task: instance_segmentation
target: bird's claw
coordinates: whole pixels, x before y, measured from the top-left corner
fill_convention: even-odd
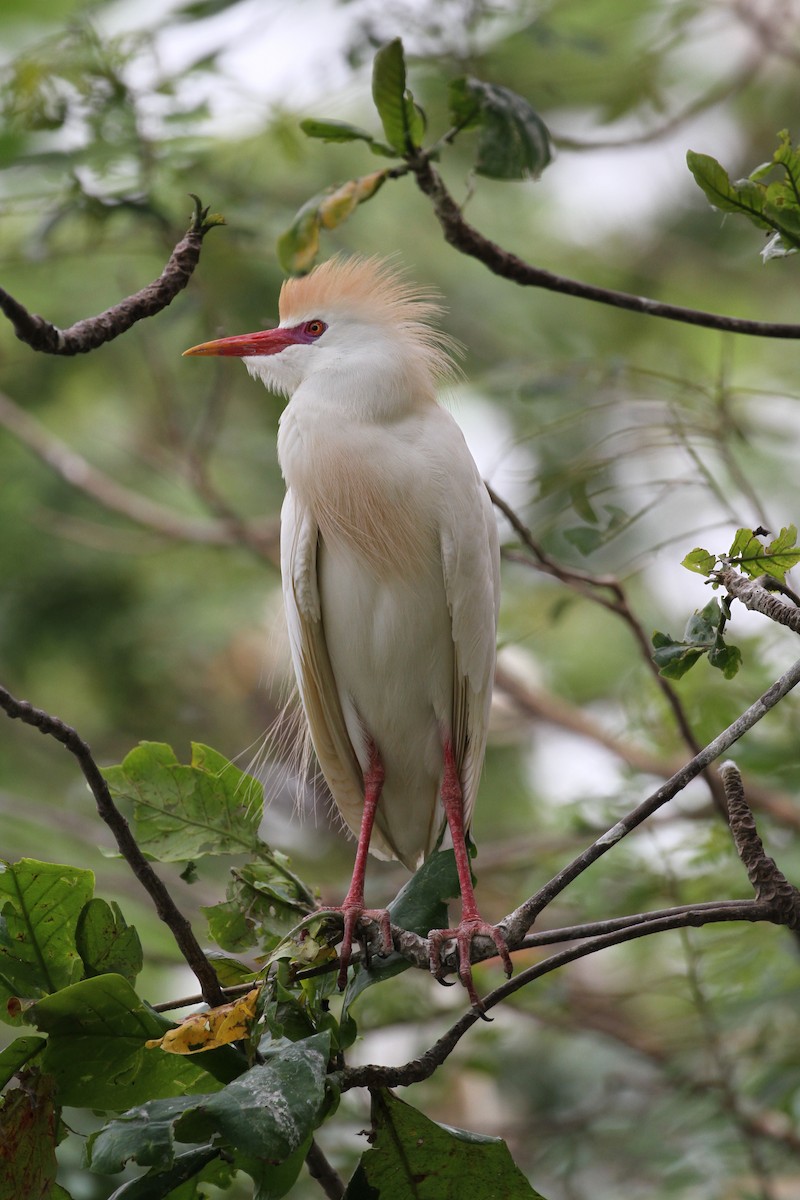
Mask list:
[[[493,942],[503,965],[506,976],[510,977],[514,971],[506,941],[499,927],[477,918],[463,920],[456,928],[429,931],[429,963],[431,972],[439,983],[447,984],[443,977],[444,969],[442,960],[444,944],[451,939],[455,939],[457,952],[459,979],[467,992],[470,1002],[484,1020],[490,1020],[485,1014],[484,1005],[475,988],[471,966],[471,951],[473,938],[480,936],[486,936]]]
[[[379,953],[383,956],[389,956],[394,950],[389,913],[387,909],[366,909],[359,905],[346,905],[328,910],[333,913],[339,913],[343,918],[343,933],[339,957],[339,971],[336,983],[340,991],[345,989],[347,981],[347,974],[351,958],[353,941],[357,941],[361,944],[366,965],[369,965],[369,951],[367,939],[359,925],[365,920],[376,923],[379,929],[381,946]]]

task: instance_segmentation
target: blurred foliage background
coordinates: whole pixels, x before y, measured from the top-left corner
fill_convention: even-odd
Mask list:
[[[520,92],[549,124],[558,153],[540,181],[505,185],[471,176],[469,133],[446,153],[440,168],[473,225],[525,259],[565,275],[682,304],[766,320],[797,320],[796,262],[761,263],[758,230],[712,212],[684,166],[687,148],[715,155],[737,179],[771,156],[777,131],[797,118],[800,18],[792,0],[418,0],[294,0],[5,3],[0,12],[0,283],[14,296],[61,327],[101,310],[155,277],[190,218],[192,191],[228,221],[208,236],[195,278],[168,310],[84,359],[38,356],[0,327],[0,670],[6,687],[76,726],[103,763],[118,762],[137,740],[208,743],[244,767],[259,756],[271,800],[264,834],[331,903],[343,895],[353,855],[320,794],[258,750],[288,691],[273,543],[242,540],[238,522],[277,518],[282,492],[274,445],[281,405],[232,364],[181,360],[187,345],[273,322],[281,276],[273,247],[303,201],[324,187],[376,169],[368,148],[308,142],[297,128],[304,115],[349,120],[379,131],[368,93],[373,50],[396,35],[404,38],[412,86],[434,129],[446,130],[446,81],[465,72]],[[487,478],[560,564],[619,578],[641,626],[680,634],[688,615],[710,598],[703,581],[678,565],[695,544],[726,551],[736,527],[798,523],[796,468],[800,438],[796,343],[729,337],[508,284],[445,245],[428,203],[408,178],[391,182],[323,242],[323,252],[395,253],[415,279],[444,293],[447,331],[464,344],[464,379],[448,397]],[[800,1194],[799,948],[785,930],[727,926],[653,937],[579,963],[519,994],[410,1097],[436,1119],[505,1136],[535,1186],[553,1200],[655,1197],[785,1200]],[[690,754],[628,624],[564,584],[510,560],[505,569],[496,719],[475,826],[482,909],[496,919],[510,910]],[[193,990],[169,941],[109,846],[72,761],[55,745],[9,723],[0,728],[0,853],[92,866],[100,895],[117,899],[141,931],[149,961],[145,994],[155,1002]],[[723,825],[701,781],[580,878],[545,916],[550,925],[750,892]],[[760,803],[764,839],[788,875],[800,881],[796,698],[790,696],[735,752]],[[706,742],[755,698],[793,659],[790,634],[736,609],[731,637],[744,649],[744,668],[731,683],[703,663],[675,687],[697,741]],[[353,1061],[403,1061],[429,1044],[464,1000],[413,974],[364,996]],[[342,1120],[319,1138],[344,1173],[362,1150],[366,1108],[351,1094]],[[202,866],[193,885],[162,871],[202,935],[201,907],[223,897],[227,868]],[[65,1187],[89,1200],[107,1193],[78,1170],[79,1137],[63,1146]],[[402,867],[373,863],[368,876],[369,902],[383,903],[404,881]],[[161,506],[177,536],[134,518],[137,497]],[[201,540],[223,520],[229,545]]]

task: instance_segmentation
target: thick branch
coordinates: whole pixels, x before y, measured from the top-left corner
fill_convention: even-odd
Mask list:
[[[187,284],[199,260],[203,238],[211,228],[223,222],[221,218],[210,216],[195,196],[195,212],[188,231],[175,247],[160,276],[144,288],[96,316],[81,320],[63,331],[42,317],[31,313],[4,289],[0,288],[0,309],[13,325],[17,337],[36,351],[55,355],[70,356],[89,352],[122,334],[138,321],[162,311]]]
[[[58,719],[24,701],[18,701],[4,688],[0,686],[0,706],[10,718],[17,719],[56,739],[76,758],[97,805],[98,813],[112,831],[120,851],[136,877],[153,900],[158,916],[169,927],[184,958],[198,980],[204,1000],[211,1007],[224,1003],[224,996],[215,972],[196,939],[190,923],[177,907],[167,889],[136,843],[127,821],[114,803],[107,785],[87,745],[74,729]]]
[[[796,605],[787,603],[765,587],[762,579],[752,579],[742,575],[731,567],[713,573],[713,580],[724,586],[730,596],[737,599],[749,609],[758,612],[776,622],[784,625],[800,634],[800,609]],[[764,577],[768,582],[770,577]]]
[[[800,929],[800,891],[789,882],[765,850],[757,831],[754,818],[746,799],[742,779],[735,762],[728,761],[719,768],[725,791],[731,832],[739,855],[755,892],[757,900],[770,905],[781,923],[794,930]]]
[[[496,274],[522,286],[536,287],[647,315],[727,332],[773,338],[800,339],[800,325],[766,322],[733,317],[661,302],[649,298],[589,284],[556,274],[528,263],[489,240],[465,220],[458,206],[429,160],[423,153],[407,160],[422,192],[430,198],[447,242],[461,252],[475,258]]]

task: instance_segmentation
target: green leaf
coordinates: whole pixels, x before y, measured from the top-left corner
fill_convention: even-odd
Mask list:
[[[690,150],[687,154],[687,164],[697,183],[701,188],[712,205],[720,211],[739,213],[746,216],[760,229],[769,229],[774,227],[770,221],[766,220],[763,213],[766,190],[763,185],[750,179],[746,179],[732,183],[725,169],[711,156],[694,152]]]
[[[722,643],[708,651],[708,657],[710,664],[717,669],[721,670],[726,679],[731,679],[737,674],[742,662],[742,654],[738,647]]]
[[[704,549],[698,547],[692,550],[682,561],[681,565],[687,569],[707,577],[710,576],[714,569],[718,558]]]
[[[449,849],[432,854],[398,893],[388,906],[391,923],[426,937],[431,929],[446,928],[448,923],[447,901],[459,895],[459,885],[453,850]],[[388,956],[374,958],[368,967],[362,964],[355,966],[345,994],[343,1016],[346,1016],[348,1008],[359,994],[374,984],[405,971],[410,965],[402,955],[395,952]]]
[[[11,1021],[6,1006],[11,997],[38,998],[81,979],[83,967],[75,940],[76,925],[81,911],[92,895],[94,884],[93,872],[68,866],[23,859],[13,864],[0,860],[0,1017]]]
[[[374,196],[388,176],[388,170],[381,170],[349,181],[337,187],[327,189],[310,200],[299,210],[291,227],[279,238],[277,246],[279,259],[284,270],[293,275],[303,274],[311,268],[319,251],[321,228],[334,228],[348,218],[357,206]]]
[[[26,1071],[24,1085],[13,1089],[5,1094],[0,1111],[0,1196],[12,1200],[27,1198],[43,1198],[51,1196],[57,1169],[55,1150],[57,1144],[59,1111],[54,1101],[55,1087],[52,1079],[35,1071]]]
[[[356,140],[362,140],[367,143],[373,153],[394,158],[398,157],[396,149],[375,140],[369,132],[349,123],[336,120],[326,120],[314,118],[308,118],[300,121],[300,128],[308,137],[321,139],[329,143],[344,143]]]
[[[114,1174],[130,1161],[168,1171],[176,1160],[175,1141],[196,1142],[217,1136],[228,1146],[259,1162],[282,1163],[303,1144],[317,1124],[325,1103],[325,1081],[330,1044],[328,1033],[314,1035],[300,1043],[283,1045],[262,1064],[255,1066],[220,1091],[213,1094],[167,1098],[144,1103],[112,1121],[88,1140],[87,1152],[92,1170]]]
[[[403,46],[400,38],[396,38],[377,52],[373,63],[372,94],[388,143],[401,155],[408,154],[421,145],[425,130],[424,115],[415,103],[406,85],[406,70]]]
[[[203,1066],[204,1054],[188,1058],[145,1048],[146,1040],[160,1038],[171,1023],[159,1017],[141,1001],[128,982],[119,975],[105,975],[81,981],[39,1001],[26,1012],[25,1019],[49,1037],[41,1058],[42,1069],[57,1077],[60,1101],[65,1104],[84,1107],[89,1099],[93,1108],[119,1111],[152,1098],[212,1090],[216,1083]]]
[[[712,599],[703,609],[692,614],[686,625],[683,641],[677,642],[670,635],[660,632],[653,633],[652,640],[654,651],[653,657],[661,674],[668,678],[679,679],[706,653],[711,665],[722,670],[727,678],[731,678],[738,670],[741,663],[741,654],[738,648],[725,644],[722,634],[727,618],[716,599]]]
[[[119,974],[129,982],[134,983],[143,966],[143,953],[141,943],[135,927],[128,926],[116,901],[110,903],[95,897],[86,904],[80,915],[76,930],[76,943],[87,976],[111,973]]]
[[[552,159],[550,135],[545,123],[525,99],[509,89],[466,76],[451,82],[449,96],[452,123],[464,129],[480,127],[475,169],[478,174],[495,179],[518,180],[537,178]]]
[[[784,583],[786,571],[800,563],[800,550],[797,546],[797,528],[793,525],[781,529],[780,533],[766,547],[755,533],[747,528],[738,530],[727,556],[731,563],[738,566],[753,579],[764,573]]]
[[[688,672],[705,652],[675,641],[667,634],[657,631],[652,635],[652,641],[654,648],[653,658],[659,669],[659,673],[667,678],[678,679]]]
[[[276,854],[273,861],[248,863],[233,872],[233,877],[227,888],[227,900],[202,910],[208,919],[210,935],[223,950],[235,953],[257,944],[266,952],[274,948],[302,917],[313,911],[313,905],[304,889],[297,886],[291,876],[287,876],[281,868],[280,856]]]
[[[542,1200],[513,1161],[505,1142],[498,1138],[482,1137],[439,1125],[386,1090],[374,1090],[372,1112],[373,1130],[372,1147],[363,1154],[358,1168],[345,1193],[345,1200],[404,1200],[412,1196],[419,1200],[486,1200]]]
[[[142,850],[162,862],[180,862],[209,855],[254,852],[260,845],[258,835],[263,806],[262,785],[206,746],[193,743],[191,764],[182,765],[168,744],[145,742],[129,753],[119,766],[104,769],[103,773],[115,799],[133,802],[134,835]]]
[[[0,1053],[0,1092],[13,1077],[23,1066],[40,1053],[46,1044],[45,1039],[31,1035],[17,1038]]]

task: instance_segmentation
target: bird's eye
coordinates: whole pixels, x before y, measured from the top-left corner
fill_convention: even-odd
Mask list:
[[[327,328],[326,323],[318,319],[309,320],[305,325],[305,333],[314,338],[321,336]]]

